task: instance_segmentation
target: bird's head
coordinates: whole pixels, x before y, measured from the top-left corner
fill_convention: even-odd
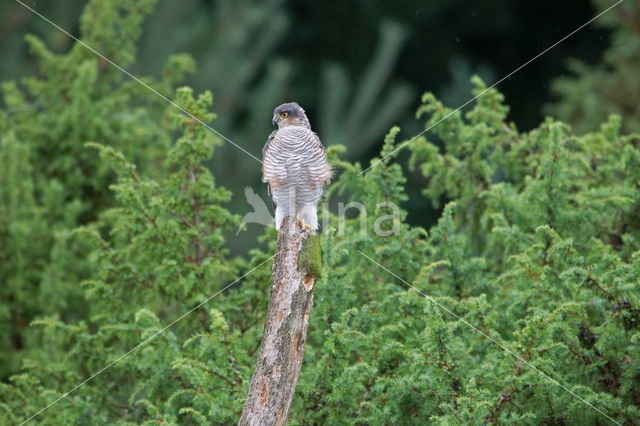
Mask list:
[[[310,128],[310,124],[303,108],[298,104],[294,102],[285,103],[275,108],[272,119],[272,123],[280,128],[288,126],[301,126]]]

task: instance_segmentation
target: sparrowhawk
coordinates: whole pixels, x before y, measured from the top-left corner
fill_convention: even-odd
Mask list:
[[[272,123],[279,128],[271,133],[263,149],[263,176],[262,181],[267,183],[269,192],[275,206],[276,229],[280,229],[283,218],[287,216],[295,216],[315,232],[318,228],[317,205],[322,195],[323,185],[328,183],[331,177],[331,168],[327,161],[325,149],[316,133],[312,131],[310,123],[302,107],[294,102],[279,105],[274,111]]]

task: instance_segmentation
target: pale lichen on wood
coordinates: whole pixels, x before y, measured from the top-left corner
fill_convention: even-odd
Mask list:
[[[313,292],[316,278],[319,274],[320,254],[319,236],[310,236],[308,230],[302,230],[299,221],[285,217],[278,238],[272,272],[271,295],[267,313],[262,341],[254,373],[251,380],[248,394],[239,423],[241,425],[280,425],[285,424],[299,375],[303,357],[308,322],[313,304]]]

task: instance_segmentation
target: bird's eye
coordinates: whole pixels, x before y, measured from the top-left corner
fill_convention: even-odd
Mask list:
[[[281,117],[284,118],[288,117],[288,113],[287,112],[283,112],[282,114],[281,112]]]

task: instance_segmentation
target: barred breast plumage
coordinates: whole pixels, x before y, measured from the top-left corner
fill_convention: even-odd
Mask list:
[[[323,191],[322,186],[330,181],[331,169],[327,161],[325,150],[319,138],[311,129],[305,116],[301,115],[298,120],[286,125],[280,124],[280,128],[271,134],[263,151],[263,181],[268,183],[270,193],[276,207],[276,227],[280,228],[281,220],[286,216],[298,216],[314,231],[318,228],[316,208]],[[294,125],[299,123],[303,125]]]

